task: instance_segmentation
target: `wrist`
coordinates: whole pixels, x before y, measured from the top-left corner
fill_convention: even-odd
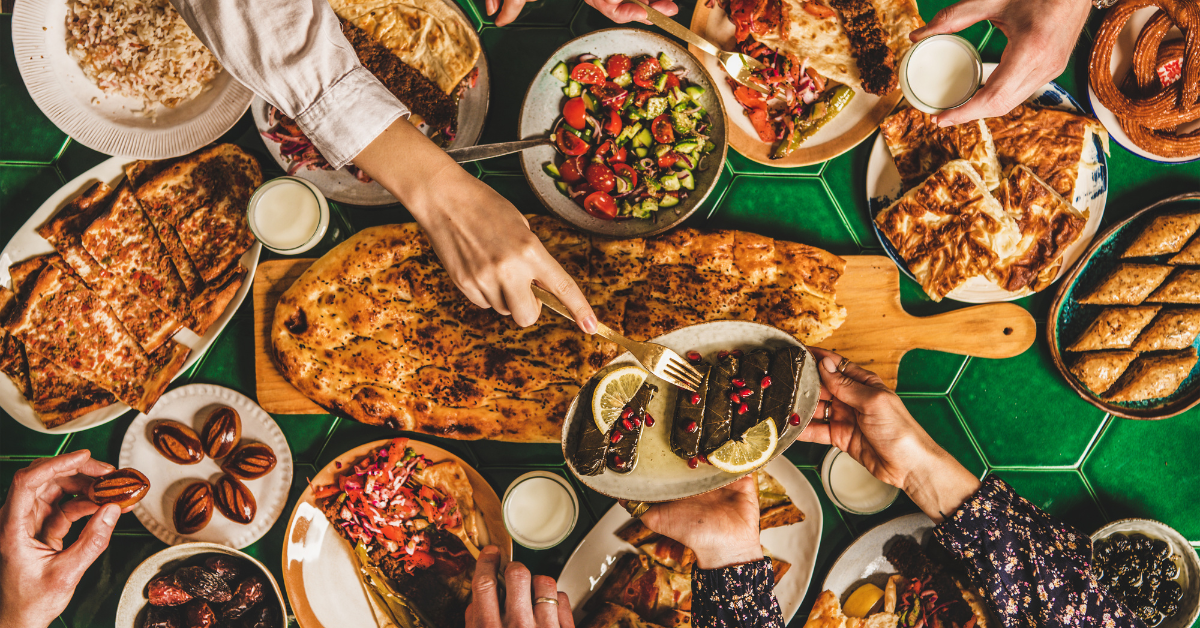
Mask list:
[[[903,490],[936,524],[952,517],[958,510],[979,488],[981,482],[951,455],[930,439],[924,448],[924,452],[918,459],[906,477]]]
[[[756,537],[752,542],[745,542],[731,543],[717,547],[695,550],[697,557],[696,565],[702,569],[718,569],[760,560],[764,557],[761,546]]]

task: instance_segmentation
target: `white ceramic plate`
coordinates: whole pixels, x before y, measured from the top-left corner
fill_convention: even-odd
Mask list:
[[[0,252],[0,285],[11,288],[11,280],[8,271],[11,264],[34,256],[56,252],[50,243],[36,233],[36,229],[46,222],[53,214],[97,181],[105,182],[114,187],[124,178],[124,166],[133,159],[121,157],[115,157],[101,163],[69,182],[48,198],[22,226]],[[42,433],[65,434],[85,430],[108,422],[120,416],[131,408],[120,402],[93,411],[59,427],[48,429],[42,424],[29,404],[7,377],[0,377],[0,407],[25,427]],[[190,348],[191,352],[176,377],[188,371],[206,352],[223,330],[250,290],[261,251],[261,244],[256,242],[238,261],[248,272],[245,280],[223,313],[202,338],[187,330],[182,330],[174,336],[174,340]]]
[[[586,486],[606,496],[634,501],[656,502],[677,500],[720,488],[748,474],[729,474],[705,463],[694,469],[670,450],[670,434],[678,388],[650,374],[647,380],[660,390],[647,407],[648,413],[658,419],[653,427],[644,428],[638,447],[638,464],[631,473],[621,474],[608,470],[594,477],[577,473],[564,446],[580,400],[578,396],[571,402],[563,427],[564,456],[568,467]],[[723,350],[741,349],[746,352],[762,347],[773,350],[786,345],[804,346],[789,334],[768,325],[746,321],[715,321],[688,326],[652,339],[651,342],[663,345],[682,355],[689,351],[698,351],[707,358]],[[773,458],[785,451],[808,424],[817,406],[819,394],[819,381],[814,358],[809,352],[802,368],[800,390],[794,411],[805,419],[800,425],[787,427],[780,436]],[[636,363],[631,354],[625,352],[609,364]]]
[[[312,479],[295,506],[288,525],[282,555],[282,569],[285,590],[297,623],[303,628],[329,628],[349,626],[377,626],[376,621],[355,565],[352,547],[330,525],[328,520],[315,504],[311,487],[330,484],[338,473],[389,441],[381,440],[362,445],[343,454],[327,465]],[[491,544],[500,547],[503,563],[511,559],[512,542],[503,525],[500,500],[495,492],[476,470],[456,456],[438,447],[410,439],[408,445],[435,463],[447,460],[457,460],[466,472],[472,487],[476,506],[481,517],[481,545]]]
[[[844,603],[847,596],[860,585],[869,582],[883,589],[889,576],[899,572],[884,556],[885,545],[896,536],[909,536],[924,547],[932,540],[934,522],[921,512],[896,518],[873,528],[861,536],[844,551],[830,569],[822,585],[822,590],[830,590]]]
[[[816,493],[802,473],[786,458],[776,458],[764,468],[784,486],[788,495],[805,516],[804,522],[765,530],[761,534],[761,543],[772,556],[791,563],[791,567],[774,589],[786,623],[791,620],[801,605],[811,581],[822,530],[822,510]],[[558,580],[559,589],[570,597],[577,626],[585,619],[582,606],[603,580],[609,569],[624,553],[639,551],[614,534],[630,521],[630,515],[617,503],[596,524],[568,559]]]
[[[69,56],[65,40],[67,4],[65,0],[18,0],[13,11],[13,45],[18,67],[25,84],[38,107],[63,131],[86,146],[108,155],[123,155],[141,159],[163,159],[185,155],[217,139],[237,122],[250,103],[252,92],[223,69],[200,95],[174,108],[160,108],[153,119],[134,112],[142,107],[135,99],[105,95],[83,72],[76,61]]]
[[[592,32],[567,42],[555,51],[538,71],[526,92],[518,124],[518,136],[523,139],[550,136],[566,99],[562,91],[564,84],[549,73],[559,62],[569,62],[583,54],[593,54],[603,59],[618,53],[630,56],[667,54],[677,65],[686,69],[686,80],[705,89],[700,98],[711,122],[710,139],[716,148],[704,157],[704,167],[695,169],[695,189],[675,207],[661,209],[647,219],[603,220],[590,215],[577,203],[559,191],[554,180],[543,169],[544,164],[556,162],[558,152],[554,146],[545,145],[522,151],[520,159],[526,179],[546,208],[563,220],[586,232],[614,238],[646,237],[664,232],[688,218],[714,189],[720,176],[727,151],[725,112],[721,99],[713,96],[716,82],[700,62],[685,48],[668,38],[645,30],[629,28],[612,28]]]
[[[1064,260],[1054,281],[1064,276],[1087,249],[1100,226],[1103,216],[1108,192],[1108,177],[1107,162],[1100,139],[1094,136],[1092,145],[1085,146],[1072,204],[1079,210],[1088,212],[1088,219],[1079,237],[1064,253]],[[877,135],[867,164],[866,193],[872,218],[902,195],[900,176],[882,135]],[[1027,289],[1017,292],[1009,292],[982,276],[975,276],[945,296],[947,299],[969,303],[986,303],[1015,300],[1033,293]],[[1039,89],[1027,102],[1082,114],[1087,113],[1066,91],[1055,83],[1050,83]],[[908,277],[916,280],[894,247],[872,221],[872,228],[887,254]],[[984,80],[994,71],[996,64],[988,63],[984,65]]]
[[[1115,533],[1129,534],[1140,533],[1152,539],[1161,539],[1169,544],[1174,561],[1179,568],[1179,575],[1177,579],[1184,593],[1178,613],[1160,623],[1158,628],[1187,628],[1193,625],[1200,616],[1200,558],[1185,537],[1172,528],[1157,521],[1138,518],[1129,518],[1110,522],[1091,535],[1093,541],[1104,539]]]
[[[233,390],[209,384],[191,384],[173,390],[162,396],[149,415],[140,412],[125,433],[119,456],[119,468],[137,468],[151,481],[151,490],[132,510],[148,530],[165,543],[172,545],[193,541],[214,542],[237,549],[248,546],[262,537],[281,515],[290,491],[293,473],[293,463],[289,445],[275,421],[252,400]],[[258,512],[250,524],[243,525],[227,519],[215,509],[208,526],[191,535],[180,535],[173,525],[173,510],[176,499],[185,487],[197,479],[213,482],[223,474],[217,461],[206,456],[201,462],[191,465],[179,465],[165,458],[153,446],[150,433],[151,425],[160,420],[175,420],[191,427],[200,434],[205,421],[218,405],[229,406],[238,412],[242,425],[242,444],[257,442],[269,444],[278,459],[275,468],[263,478],[243,481],[255,498]]]
[[[1119,35],[1110,62],[1110,71],[1119,85],[1131,66],[1131,57],[1137,38],[1146,23],[1158,9],[1154,5],[1137,11],[1131,17]],[[1200,160],[1200,156],[1168,158],[1153,154],[1135,145],[1121,127],[1117,117],[1099,101],[1091,87],[1089,80],[1088,94],[1090,105],[1096,116],[1108,131],[1113,141],[1132,153],[1150,161],[1161,163],[1184,163]],[[1172,27],[1163,40],[1167,41],[1182,38],[1182,32],[1176,27]],[[1200,121],[1182,127],[1182,131],[1189,132],[1200,128]]]

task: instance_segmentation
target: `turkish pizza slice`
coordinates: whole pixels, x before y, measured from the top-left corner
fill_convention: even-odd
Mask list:
[[[985,119],[1002,166],[1008,168],[1015,164],[1024,164],[1069,202],[1074,203],[1076,186],[1081,171],[1094,168],[1098,165],[1084,161],[1084,147],[1091,143],[1094,136],[1101,137],[1103,150],[1108,153],[1108,134],[1102,125],[1093,118],[1057,109],[1020,104],[1004,116]]]
[[[1164,214],[1154,217],[1122,254],[1122,258],[1143,257],[1174,253],[1181,251],[1190,238],[1200,229],[1200,210],[1180,213]]]
[[[879,129],[901,177],[903,190],[907,191],[924,181],[927,177],[950,161],[961,159],[968,161],[978,173],[989,191],[999,185],[1002,174],[996,148],[987,125],[982,120],[948,127],[939,127],[928,114],[910,107],[901,110],[884,119]]]
[[[1101,398],[1114,402],[1132,402],[1145,401],[1171,396],[1187,378],[1197,363],[1197,351],[1193,346],[1181,350],[1168,352],[1145,354],[1139,356],[1116,383]]]
[[[1087,216],[1079,211],[1026,166],[1016,164],[994,192],[994,196],[1005,212],[1015,220],[1020,230],[1021,238],[1013,255],[988,268],[987,276],[1006,291],[1017,292],[1028,289],[1036,292],[1048,287],[1054,280],[1062,263],[1062,255],[1079,237],[1087,221]]]

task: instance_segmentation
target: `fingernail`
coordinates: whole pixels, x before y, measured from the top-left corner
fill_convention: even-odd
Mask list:
[[[939,128],[945,128],[953,125],[952,123],[943,119],[937,119],[937,124]]]
[[[822,365],[825,370],[829,373],[837,373],[837,363],[831,357],[827,357],[822,360]]]
[[[103,523],[112,528],[116,524],[120,514],[120,508],[114,504],[109,504],[104,506],[103,511],[101,514],[101,519]]]
[[[598,327],[598,320],[593,316],[585,316],[581,322],[581,327],[587,334],[596,334]]]
[[[488,545],[481,549],[480,552],[481,555],[487,555],[498,554],[499,550],[496,546],[492,545]]]

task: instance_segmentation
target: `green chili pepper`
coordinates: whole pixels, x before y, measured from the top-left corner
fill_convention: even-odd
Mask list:
[[[771,159],[782,159],[798,148],[803,142],[813,135],[843,110],[854,97],[854,91],[848,87],[843,85],[837,87],[826,101],[826,110],[823,116],[815,120],[810,120],[806,117],[796,116],[793,121],[793,130],[789,137],[785,137],[775,148],[772,153]]]

